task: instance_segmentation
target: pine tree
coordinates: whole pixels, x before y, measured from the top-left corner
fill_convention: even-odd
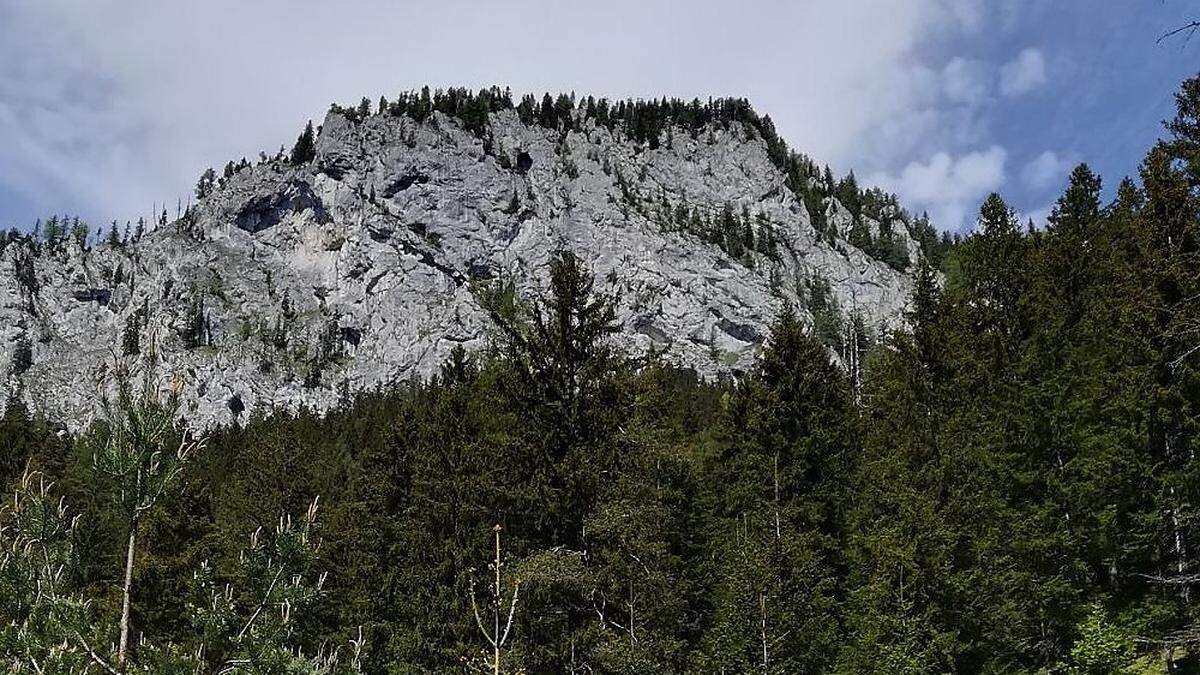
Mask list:
[[[712,484],[725,486],[718,497],[720,582],[715,590],[715,618],[704,644],[701,666],[706,671],[816,672],[829,667],[838,641],[842,590],[837,578],[840,556],[845,481],[852,466],[849,399],[844,374],[830,362],[826,348],[804,331],[795,315],[785,309],[751,378],[739,389],[727,412],[728,442],[711,463]],[[807,636],[803,641],[788,639],[797,633]]]
[[[46,220],[42,232],[42,240],[48,245],[53,248],[58,246],[66,235],[66,228],[58,216],[52,216]]]
[[[847,238],[851,245],[874,257],[877,253],[869,230],[861,218],[854,217]]]
[[[1022,336],[1023,321],[1019,306],[1027,284],[1027,257],[1026,243],[1017,227],[1013,212],[999,195],[992,193],[981,206],[977,231],[963,243],[955,260],[956,266],[949,278],[950,290],[978,299],[978,303],[963,315],[985,339],[976,345],[976,351],[984,359],[981,364],[991,361],[988,367],[992,372],[999,372],[1007,359],[1011,358]]]
[[[917,268],[910,308],[907,315],[920,364],[932,373],[938,366],[939,346],[937,333],[939,329],[941,292],[935,272],[927,260],[923,260]]]
[[[70,231],[70,239],[81,249],[86,249],[88,244],[88,240],[90,229],[87,225],[77,217],[74,217],[71,222]]]
[[[838,182],[834,191],[834,195],[843,206],[857,219],[863,215],[862,195],[852,170],[845,178]]]
[[[119,642],[114,666],[119,669],[125,669],[131,633],[131,607],[134,579],[133,572],[143,520],[165,494],[173,489],[184,464],[200,445],[175,428],[173,402],[161,403],[148,395],[137,396],[126,382],[121,382],[117,401],[107,403],[107,429],[96,438],[92,454],[94,465],[99,473],[111,479],[119,487],[119,493],[114,495],[128,531],[122,590],[122,606],[119,629]]]
[[[216,172],[210,167],[202,174],[195,189],[195,195],[197,199],[201,199],[212,193],[216,185]]]
[[[539,111],[538,123],[543,127],[552,129],[557,128],[556,110],[554,104],[554,102],[549,93],[545,93],[543,97]]]
[[[306,124],[303,131],[297,140],[291,151],[290,158],[290,163],[294,166],[296,166],[310,162],[315,158],[315,139],[311,121]]]

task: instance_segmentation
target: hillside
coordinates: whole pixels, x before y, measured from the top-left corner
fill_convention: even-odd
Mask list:
[[[897,325],[912,286],[907,269],[923,255],[903,212],[892,203],[868,212],[856,186],[821,175],[809,161],[790,152],[745,101],[620,103],[528,97],[517,105],[496,89],[403,95],[393,103],[332,109],[314,133],[306,131],[291,154],[229,164],[220,178],[207,172],[197,189],[199,199],[175,220],[139,226],[134,236],[76,241],[58,223],[40,239],[10,238],[0,253],[0,372],[7,373],[0,400],[18,393],[30,408],[81,426],[96,408],[97,390],[86,382],[103,381],[115,357],[138,357],[153,349],[159,374],[178,383],[191,419],[202,425],[227,421],[256,408],[327,409],[346,394],[429,376],[458,344],[473,350],[486,345],[488,322],[479,297],[508,284],[522,297],[536,292],[548,261],[561,250],[575,252],[608,290],[619,294],[620,346],[630,354],[662,353],[666,360],[712,377],[750,367],[780,307],[791,304],[840,353],[847,324],[874,331]]]

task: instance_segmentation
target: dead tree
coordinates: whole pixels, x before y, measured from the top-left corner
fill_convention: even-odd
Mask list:
[[[498,523],[494,528],[495,542],[495,556],[491,566],[494,572],[492,631],[486,628],[477,603],[474,578],[470,579],[470,596],[474,617],[479,628],[492,649],[491,672],[495,675],[500,675],[502,650],[508,640],[513,623],[519,594],[520,580],[514,578],[512,594],[504,627],[501,631],[501,622],[503,611],[503,593],[501,577],[502,564],[501,551],[501,527]]]

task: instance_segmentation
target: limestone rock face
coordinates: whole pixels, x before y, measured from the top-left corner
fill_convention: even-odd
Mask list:
[[[521,123],[514,111],[493,113],[483,139],[438,112],[421,124],[405,116],[377,115],[356,121],[332,112],[320,127],[314,160],[298,167],[278,158],[242,168],[175,222],[156,227],[135,243],[111,246],[9,244],[0,255],[0,399],[19,395],[29,407],[75,428],[91,420],[115,362],[152,355],[159,381],[175,383],[195,425],[234,421],[256,408],[328,408],[348,394],[429,376],[458,344],[474,350],[486,345],[490,324],[478,300],[480,289],[506,279],[530,295],[546,283],[546,265],[558,251],[571,250],[590,266],[599,288],[620,294],[621,345],[634,354],[663,349],[666,359],[710,377],[750,367],[780,306],[788,302],[807,318],[805,284],[816,275],[825,279],[843,313],[858,312],[876,329],[899,323],[912,280],[840,239],[819,235],[760,140],[740,127],[668,131],[654,150],[588,121],[567,134]],[[703,213],[751,213],[760,228],[771,228],[778,243],[773,256],[751,251],[736,260],[702,237],[671,225],[670,214],[680,206]],[[918,251],[902,221],[894,222],[915,259]],[[829,219],[838,222],[849,216],[839,204],[829,203]]]

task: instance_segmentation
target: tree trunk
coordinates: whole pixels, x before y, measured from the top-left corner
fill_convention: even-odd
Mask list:
[[[500,528],[498,524],[495,528],[495,559],[494,563],[495,571],[495,599],[496,607],[494,615],[494,654],[493,671],[494,675],[500,675],[501,641],[500,626],[500,616],[502,599],[501,590],[501,559],[500,536]]]
[[[762,660],[762,667],[764,671],[768,670],[769,664],[769,659],[767,629],[767,621],[765,603],[765,593],[760,591],[760,608]]]
[[[1186,563],[1186,545],[1179,518],[1179,502],[1175,497],[1175,489],[1171,486],[1170,493],[1173,502],[1170,510],[1174,539],[1174,547],[1177,559],[1176,565],[1178,576],[1183,577],[1187,568]],[[1190,601],[1189,584],[1181,584],[1180,589],[1182,598],[1185,604]]]
[[[779,463],[779,452],[776,450],[773,460],[773,476],[774,498],[774,517],[775,535],[777,542],[781,540],[780,498]]]
[[[135,515],[131,522],[130,531],[126,555],[123,588],[122,613],[120,623],[120,629],[119,646],[117,658],[117,667],[120,671],[125,672],[130,624],[132,579],[138,523],[138,519]]]

